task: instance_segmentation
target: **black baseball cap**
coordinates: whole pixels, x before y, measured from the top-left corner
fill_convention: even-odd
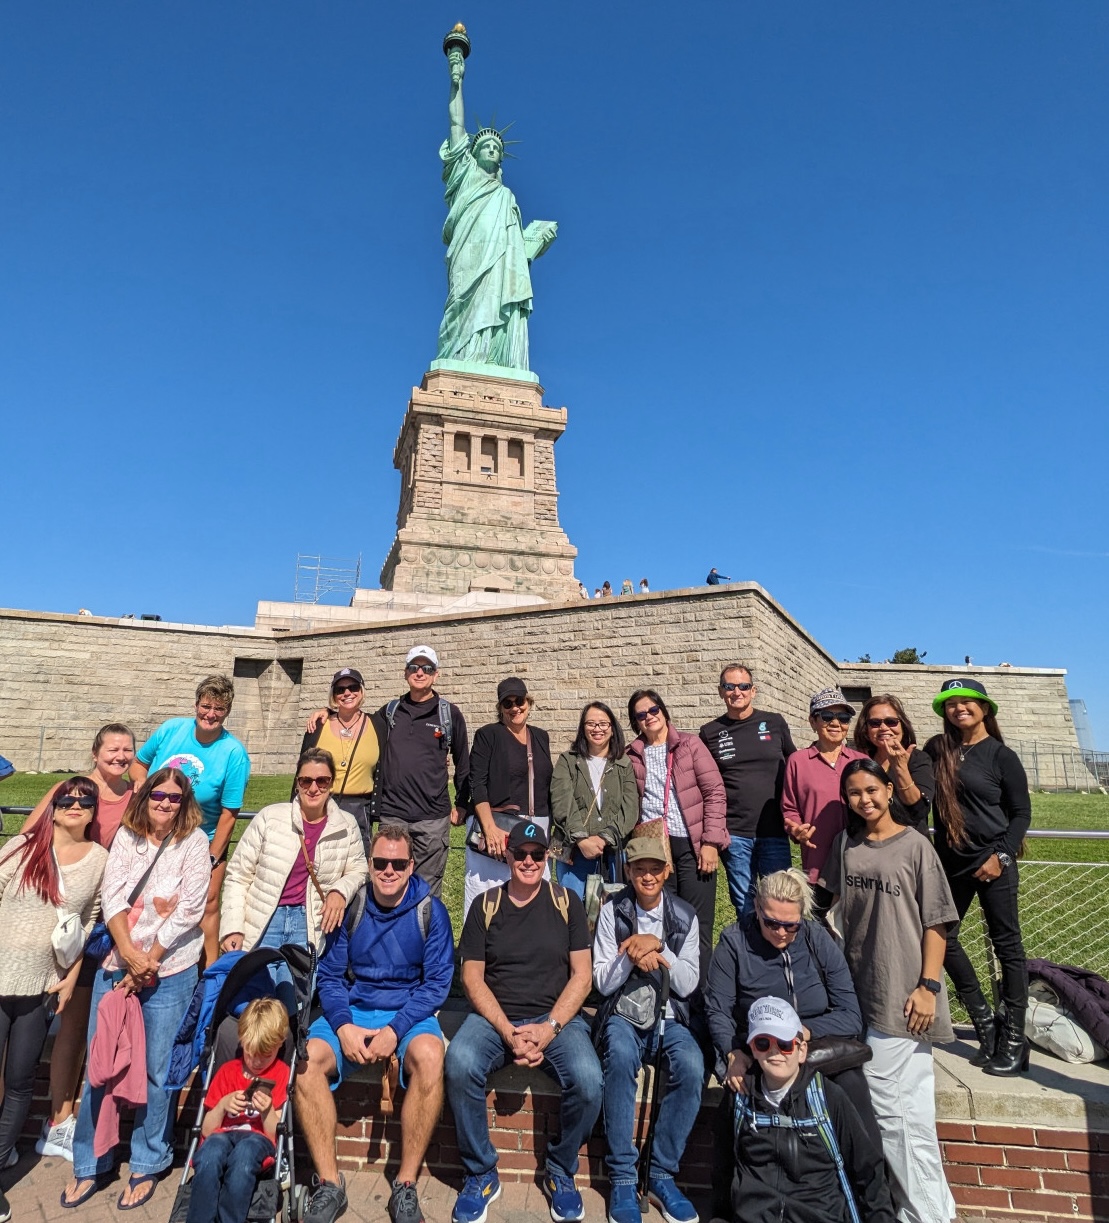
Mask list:
[[[539,845],[546,850],[549,844],[546,832],[540,824],[529,820],[520,820],[512,829],[507,840],[507,848],[511,853],[529,844]]]
[[[357,683],[360,687],[364,687],[363,675],[358,670],[351,668],[342,668],[334,674],[331,684],[331,690],[333,691],[336,685],[342,680],[346,679]]]

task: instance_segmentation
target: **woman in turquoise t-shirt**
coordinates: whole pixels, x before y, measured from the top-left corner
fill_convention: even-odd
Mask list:
[[[234,694],[232,681],[224,675],[211,675],[202,680],[196,690],[195,717],[170,719],[159,726],[139,750],[129,772],[136,787],[140,787],[150,771],[165,767],[176,767],[191,779],[194,796],[202,812],[202,828],[211,843],[212,875],[203,923],[205,963],[212,963],[218,956],[219,897],[225,873],[228,848],[237,815],[243,803],[251,766],[245,746],[223,726],[231,710]]]

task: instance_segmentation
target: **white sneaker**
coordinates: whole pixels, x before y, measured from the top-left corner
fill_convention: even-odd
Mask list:
[[[72,1146],[76,1123],[76,1116],[72,1113],[66,1120],[56,1125],[46,1124],[43,1135],[36,1143],[35,1149],[40,1155],[62,1157],[72,1162],[73,1158]]]

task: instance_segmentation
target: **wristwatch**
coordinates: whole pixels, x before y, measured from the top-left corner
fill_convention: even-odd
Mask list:
[[[1006,868],[1012,865],[1013,861],[1011,855],[1003,851],[998,851],[996,856],[1002,868]]]
[[[563,1030],[563,1024],[552,1018],[548,1018],[547,1022],[553,1030],[555,1037]]]
[[[941,992],[941,982],[937,980],[928,978],[921,976],[918,981],[918,987],[923,987],[936,996]]]

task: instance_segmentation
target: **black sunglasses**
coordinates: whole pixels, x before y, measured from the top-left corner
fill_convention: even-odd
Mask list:
[[[90,796],[64,796],[55,799],[54,806],[59,809],[66,810],[71,809],[76,806],[83,810],[93,810],[96,806],[96,799]]]
[[[896,717],[888,717],[884,718],[867,718],[867,727],[871,729],[876,729],[884,726],[892,728],[896,727],[900,725],[900,719]]]
[[[637,721],[642,722],[646,720],[649,716],[654,716],[659,715],[661,711],[659,705],[653,705],[641,711],[637,711],[634,716]]]
[[[838,722],[845,725],[849,724],[852,715],[835,711],[823,710],[816,713],[814,716],[821,721],[826,724],[834,722]]]
[[[754,686],[752,682],[734,683],[736,682],[722,682],[720,686],[725,692],[739,691],[743,692],[750,691]]]
[[[514,696],[509,696],[502,699],[500,703],[501,709],[508,710],[524,707],[528,704],[525,698]]]
[[[537,864],[543,863],[547,856],[547,849],[521,849],[512,851],[512,855],[516,861],[521,862],[529,860]]]
[[[423,664],[415,663],[406,664],[406,673],[413,674],[421,672],[425,675],[430,676],[436,674],[437,668],[433,664],[427,663]]]
[[[758,916],[760,921],[771,930],[780,931],[788,933],[797,933],[801,928],[801,921],[782,921],[770,918],[759,912]]]
[[[354,693],[362,691],[362,686],[357,684],[350,683],[336,686],[333,690],[334,695],[340,695],[354,692]]]
[[[403,873],[407,868],[412,859],[408,858],[402,859],[397,859],[376,856],[371,859],[373,868],[377,872],[383,872],[391,867],[396,873]]]

